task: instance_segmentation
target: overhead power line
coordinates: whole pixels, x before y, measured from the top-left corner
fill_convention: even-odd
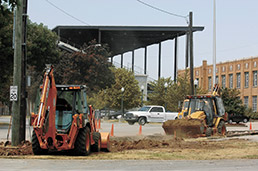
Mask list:
[[[64,10],[60,8],[59,7],[48,0],[45,0],[46,2],[50,4],[50,5],[54,7],[68,16],[82,23],[90,26],[90,24],[79,19],[70,14]]]
[[[156,10],[162,12],[173,16],[182,18],[186,19],[186,20],[188,24],[188,16],[185,16],[173,13],[170,12],[159,8],[151,5],[147,3],[140,0],[137,0],[138,2],[144,5]]]

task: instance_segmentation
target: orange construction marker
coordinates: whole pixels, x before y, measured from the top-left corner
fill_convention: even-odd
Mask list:
[[[114,124],[112,124],[110,136],[114,136]]]
[[[139,130],[139,134],[137,135],[142,135],[142,125],[140,125]]]
[[[250,123],[249,130],[252,130],[252,124],[250,120]]]

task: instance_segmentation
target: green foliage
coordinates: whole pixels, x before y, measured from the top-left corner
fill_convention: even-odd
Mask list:
[[[166,107],[166,110],[171,111],[178,111],[179,103],[181,104],[184,100],[187,95],[189,95],[190,89],[189,75],[187,72],[183,75],[178,77],[176,84],[175,82],[171,80],[171,77],[167,78],[161,78],[157,81],[152,82],[151,85],[153,91],[148,97],[149,99],[148,104],[159,105]],[[197,94],[202,94],[207,93],[204,91],[200,88],[197,89]],[[165,88],[165,83],[167,83],[167,88]]]
[[[152,105],[159,105],[164,106],[166,105],[167,97],[168,92],[170,88],[173,84],[173,82],[170,77],[168,78],[161,78],[158,80],[150,83],[150,87],[153,87],[152,91],[153,92],[148,95],[149,101],[148,100],[147,104]],[[166,89],[165,84],[166,82],[168,85],[168,87]],[[168,103],[167,105],[169,105]]]
[[[35,71],[40,73],[44,70],[45,66],[45,64],[57,64],[60,59],[60,54],[59,50],[57,46],[58,36],[41,23],[42,24],[31,23],[29,20],[27,28],[27,53],[28,65],[33,66],[35,66]]]
[[[9,87],[11,83],[11,76],[13,72],[13,58],[12,39],[12,24],[13,20],[12,18],[12,14],[10,11],[6,11],[5,15],[4,16],[1,12],[0,15],[0,66],[1,70],[0,79],[0,101],[5,103],[9,103]]]
[[[60,84],[86,84],[89,88],[90,91],[98,91],[106,87],[110,87],[114,80],[114,76],[112,72],[109,67],[108,57],[109,55],[107,45],[99,46],[101,45],[96,44],[96,41],[92,41],[89,46],[84,47],[83,52],[78,52],[71,54],[63,54],[61,59],[56,67],[55,74],[56,78],[56,82]]]
[[[138,81],[135,78],[133,73],[125,69],[117,68],[119,69],[112,68],[112,72],[114,73],[115,77],[115,83],[111,85],[111,87],[104,90],[99,91],[98,93],[91,98],[90,97],[89,103],[91,102],[94,106],[95,108],[102,109],[105,107],[112,109],[120,110],[121,108],[121,103],[122,97],[123,95],[123,99],[124,109],[129,109],[134,108],[139,106],[141,102],[141,94],[140,89],[138,85]],[[122,94],[121,88],[124,87],[124,91]]]
[[[236,89],[225,88],[221,90],[221,95],[225,108],[226,112],[229,114],[233,113],[236,114],[243,115],[245,112],[245,108],[246,108],[243,104],[241,99],[240,98],[240,91]]]
[[[245,116],[249,117],[253,119],[258,119],[258,113],[253,111],[251,108],[246,108],[245,111]]]

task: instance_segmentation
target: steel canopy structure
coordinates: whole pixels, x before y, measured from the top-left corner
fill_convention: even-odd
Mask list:
[[[123,67],[123,54],[127,52],[132,52],[132,70],[134,70],[134,49],[145,48],[144,73],[146,75],[147,63],[147,46],[155,44],[159,44],[159,61],[161,60],[161,42],[168,40],[173,40],[173,39],[177,42],[177,37],[185,35],[189,32],[189,27],[185,26],[57,26],[52,30],[57,33],[61,41],[66,42],[76,47],[80,48],[84,44],[90,41],[95,39],[98,43],[103,44],[107,44],[109,45],[112,56],[121,55],[121,67]],[[201,31],[205,28],[203,27],[197,26],[199,27],[193,27],[192,32]],[[161,66],[159,62],[158,76],[160,77]],[[178,55],[175,52],[175,61]],[[175,49],[177,45],[175,42]],[[112,62],[113,57],[111,57]]]

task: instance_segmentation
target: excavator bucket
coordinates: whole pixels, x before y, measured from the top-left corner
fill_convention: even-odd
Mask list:
[[[202,121],[201,120],[189,119],[181,119],[179,120],[169,120],[163,123],[162,127],[167,135],[174,135],[175,137],[188,138],[194,138],[198,137],[205,136],[204,131],[205,133],[205,127]]]
[[[110,136],[108,132],[102,132],[100,133],[101,135],[101,148],[104,152],[105,151],[109,152],[110,150],[110,138],[109,140]]]

